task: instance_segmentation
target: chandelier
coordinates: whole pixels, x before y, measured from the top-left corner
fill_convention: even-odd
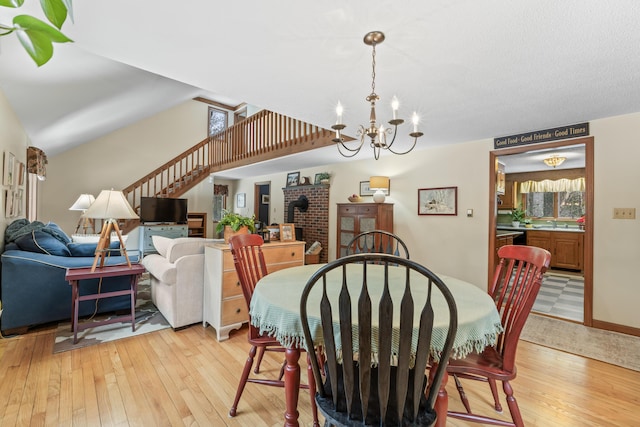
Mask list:
[[[392,103],[393,119],[388,122],[393,128],[386,128],[381,123],[378,127],[376,120],[376,103],[380,97],[375,93],[376,61],[376,46],[385,40],[385,35],[379,31],[373,31],[366,34],[364,38],[364,43],[372,47],[372,75],[371,94],[366,97],[366,101],[370,103],[370,111],[369,126],[367,127],[360,125],[357,134],[360,143],[354,147],[348,147],[345,142],[342,136],[342,131],[347,126],[342,123],[343,108],[339,101],[336,108],[337,118],[337,123],[331,127],[336,131],[336,136],[332,141],[336,143],[339,153],[345,157],[352,157],[356,155],[363,146],[367,136],[370,140],[370,146],[373,150],[375,159],[378,160],[380,155],[381,150],[387,150],[394,154],[402,155],[411,152],[416,145],[417,139],[424,134],[418,131],[417,127],[419,120],[417,113],[415,111],[412,116],[413,130],[409,135],[413,138],[413,144],[409,149],[403,152],[395,151],[392,148],[396,138],[398,125],[404,124],[404,120],[397,118],[397,112],[399,104],[397,97],[393,96]],[[391,141],[387,144],[387,135],[393,134]]]
[[[566,159],[566,157],[562,157],[556,154],[553,155],[547,158],[543,159],[543,161],[547,166],[555,168],[563,163]]]

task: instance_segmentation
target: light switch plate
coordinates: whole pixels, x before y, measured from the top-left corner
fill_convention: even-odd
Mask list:
[[[636,215],[636,209],[634,208],[614,208],[613,217],[613,219],[635,219]]]

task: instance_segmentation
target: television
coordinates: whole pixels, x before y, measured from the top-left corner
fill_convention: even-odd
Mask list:
[[[140,210],[140,221],[143,223],[170,223],[187,224],[187,199],[171,198],[141,197]]]

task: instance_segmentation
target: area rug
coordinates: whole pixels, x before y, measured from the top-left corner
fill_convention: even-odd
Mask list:
[[[579,324],[538,315],[530,314],[521,335],[521,339],[533,343],[619,366],[640,372],[640,337],[592,328]]]
[[[136,319],[135,332],[132,332],[131,322],[118,322],[86,329],[78,333],[78,342],[74,345],[70,322],[63,322],[58,325],[54,344],[53,353],[57,353],[133,336],[141,335],[171,327],[166,320],[153,304],[151,300],[150,285],[147,272],[142,277],[138,284],[138,288],[135,315]],[[105,319],[115,315],[105,314],[94,317],[94,321]]]

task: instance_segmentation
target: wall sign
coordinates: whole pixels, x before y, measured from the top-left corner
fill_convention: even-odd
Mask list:
[[[589,135],[589,123],[582,123],[568,126],[559,127],[503,137],[494,138],[494,149],[507,148],[516,146],[533,144],[557,140],[580,137]]]

